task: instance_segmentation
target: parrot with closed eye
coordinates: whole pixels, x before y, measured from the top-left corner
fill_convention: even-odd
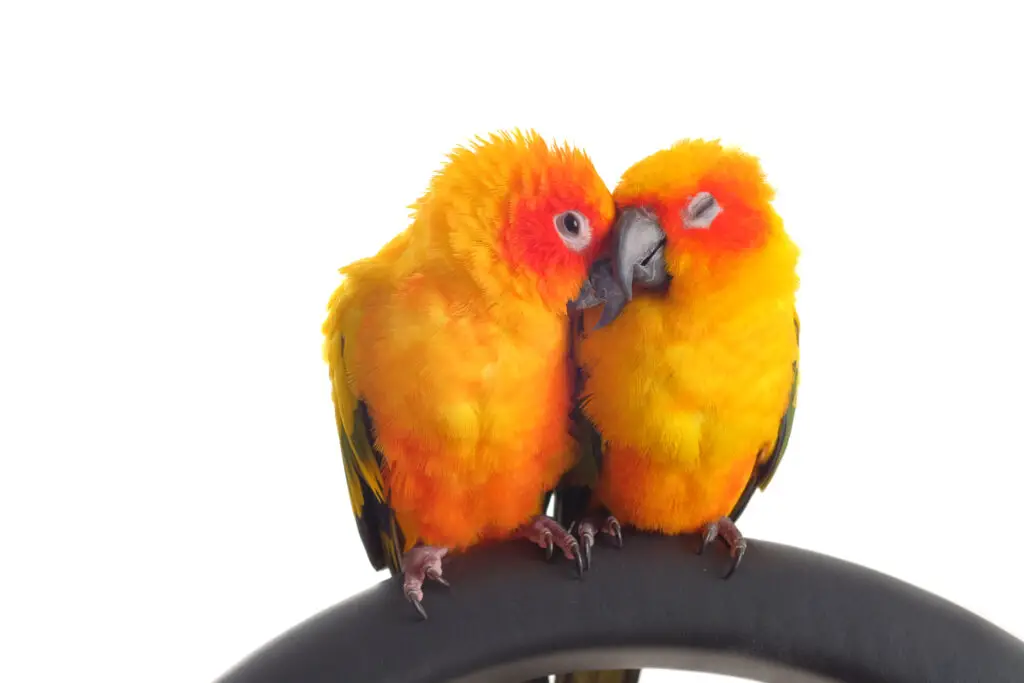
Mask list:
[[[793,425],[799,369],[799,323],[796,308],[798,250],[772,205],[774,192],[755,157],[715,141],[683,140],[636,163],[625,172],[613,194],[619,214],[610,239],[610,254],[594,263],[590,277],[572,307],[577,312],[574,351],[583,384],[576,419],[584,463],[590,461],[591,477],[562,487],[556,493],[556,517],[565,524],[576,523],[588,567],[596,535],[617,533],[620,525],[672,535],[696,532],[702,536],[701,552],[716,539],[724,541],[732,555],[726,578],[738,567],[747,545],[736,523],[756,489],[767,487],[785,452]],[[555,679],[564,682],[637,680],[639,672],[580,672]]]
[[[549,145],[533,131],[495,134],[454,151],[417,204],[411,225],[374,255],[341,268],[343,280],[330,299],[323,334],[341,448],[353,511],[368,558],[374,568],[403,574],[403,592],[425,619],[422,587],[427,578],[443,583],[442,557],[486,540],[524,536],[551,553],[557,548],[583,568],[577,539],[542,511],[549,494],[575,457],[569,427],[572,388],[566,303],[576,295],[614,218],[613,198],[584,152],[567,146]]]

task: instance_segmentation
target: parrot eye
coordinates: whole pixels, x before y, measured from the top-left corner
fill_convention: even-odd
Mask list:
[[[690,201],[682,213],[684,227],[688,229],[709,229],[713,221],[723,210],[711,193],[704,191],[696,194]]]
[[[578,211],[571,210],[559,214],[554,217],[554,224],[559,236],[568,248],[576,252],[583,251],[591,242],[591,230],[588,219]]]

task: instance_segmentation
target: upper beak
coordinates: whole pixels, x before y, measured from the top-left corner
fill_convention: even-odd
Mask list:
[[[622,211],[615,225],[615,251],[613,255],[614,274],[627,299],[631,300],[634,281],[641,286],[652,290],[663,285],[668,281],[664,250],[666,235],[655,217],[641,209],[629,208]]]
[[[599,329],[611,323],[624,309],[632,297],[633,284],[652,289],[657,288],[667,283],[668,279],[664,252],[665,234],[656,219],[642,210],[630,208],[622,211],[613,229],[613,252],[610,258],[599,258],[591,267],[588,279],[584,284],[578,296],[570,305],[570,309],[578,311],[604,303],[601,317],[594,329]]]

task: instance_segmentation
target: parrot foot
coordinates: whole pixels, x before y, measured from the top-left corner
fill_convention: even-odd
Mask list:
[[[406,597],[413,605],[423,620],[427,619],[427,614],[422,605],[423,595],[422,587],[427,578],[446,586],[450,585],[442,576],[442,567],[441,560],[448,552],[448,548],[424,545],[415,547],[406,552],[403,557],[403,572],[404,576],[403,589]]]
[[[599,518],[586,518],[580,523],[577,532],[583,547],[585,569],[589,570],[592,563],[592,550],[598,532],[608,535],[615,539],[616,547],[623,548],[623,540],[620,522],[613,516],[609,515],[603,519]]]
[[[549,561],[552,557],[555,547],[561,549],[565,557],[576,562],[578,576],[582,577],[583,571],[583,557],[578,543],[571,533],[565,529],[553,519],[545,515],[537,515],[532,521],[521,528],[519,533],[546,551],[546,556]]]
[[[707,547],[720,537],[730,549],[731,564],[727,572],[723,575],[722,579],[728,579],[739,566],[747,547],[747,542],[733,521],[728,517],[723,517],[718,520],[709,523],[704,526],[701,545],[698,554],[702,554]]]

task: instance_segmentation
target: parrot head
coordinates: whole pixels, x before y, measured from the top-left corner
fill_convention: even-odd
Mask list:
[[[663,291],[695,277],[713,277],[769,244],[782,232],[782,224],[771,204],[775,192],[766,182],[758,160],[738,149],[723,147],[718,141],[683,140],[636,163],[625,172],[613,194],[618,214],[609,242],[608,254],[595,262],[574,306],[582,309],[604,303],[605,308],[597,327],[603,327],[615,319],[632,299],[635,289]]]
[[[514,292],[523,297],[538,298],[549,308],[565,314],[566,304],[578,293],[596,253],[601,249],[616,214],[611,193],[584,152],[574,148],[547,144],[536,132],[497,133],[450,153],[448,165],[435,177],[426,196],[420,200],[418,211],[441,217],[446,233],[444,241],[455,263],[461,264],[494,300]]]

